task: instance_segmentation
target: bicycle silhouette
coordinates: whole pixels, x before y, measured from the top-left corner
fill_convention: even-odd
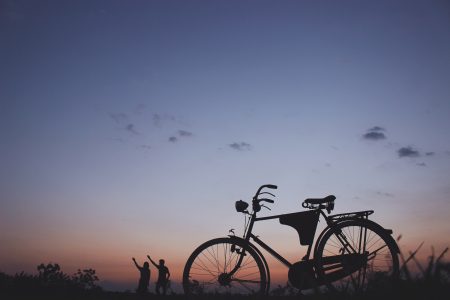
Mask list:
[[[268,196],[276,197],[271,192],[261,192],[264,188],[277,189],[276,185],[268,185],[260,186],[253,198],[251,213],[247,210],[249,204],[241,200],[235,202],[236,211],[247,215],[243,238],[235,236],[233,230],[228,237],[218,238],[207,241],[194,250],[186,262],[183,274],[183,287],[186,294],[220,293],[233,294],[268,294],[270,287],[270,274],[267,262],[261,251],[250,240],[257,244],[288,268],[289,284],[301,290],[316,288],[323,286],[332,291],[345,291],[351,293],[365,291],[371,279],[393,284],[399,273],[399,248],[392,236],[392,231],[368,219],[373,210],[346,213],[333,215],[329,215],[334,208],[335,195],[318,199],[305,199],[301,206],[310,210],[298,212],[257,218],[257,214],[262,207],[269,208],[261,202],[274,203]],[[308,246],[306,254],[299,262],[291,263],[252,233],[254,222],[276,219],[282,224],[290,226],[297,230],[301,245]],[[327,225],[316,240],[312,258],[310,258],[318,221],[320,216],[324,218]],[[263,194],[265,198],[260,198]]]

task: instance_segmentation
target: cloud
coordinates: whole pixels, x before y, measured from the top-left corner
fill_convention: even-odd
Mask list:
[[[390,193],[386,192],[377,191],[376,194],[380,196],[387,197],[394,197],[394,195]]]
[[[142,144],[144,145],[140,145],[138,148],[145,150],[151,150],[152,147],[150,145]]]
[[[244,142],[240,142],[240,143],[235,142],[231,144],[228,145],[233,149],[239,151],[247,151],[251,150],[251,145],[248,143]]]
[[[405,157],[418,157],[420,156],[420,152],[419,151],[414,149],[410,146],[406,147],[403,147],[398,150],[397,151],[398,155],[400,158]]]
[[[194,134],[188,131],[182,130],[178,130],[179,137],[180,136],[185,137],[189,137],[193,135]]]
[[[118,124],[122,124],[128,122],[128,118],[126,114],[124,113],[109,113],[110,117]]]
[[[376,131],[374,132],[386,131],[385,128],[377,126],[375,126],[367,130],[370,131]]]
[[[375,126],[371,128],[367,130],[367,131],[364,135],[363,133],[363,138],[369,140],[379,140],[386,139],[386,136],[383,131],[386,131],[385,128],[379,126]]]
[[[419,166],[422,166],[423,167],[427,166],[426,163],[422,162],[423,163],[418,163],[415,165]]]
[[[181,137],[190,137],[194,134],[188,131],[182,130],[178,130],[177,134]],[[168,141],[173,143],[178,142],[179,138],[175,136],[170,136],[168,139]]]
[[[153,114],[153,117],[152,117],[154,125],[157,127],[160,127],[161,126],[161,122],[162,118],[159,114]]]
[[[140,134],[136,131],[135,126],[135,125],[131,123],[129,124],[125,127],[125,130],[132,134],[136,135]]]
[[[428,156],[434,156],[435,154],[435,152],[426,152],[425,155]]]
[[[377,140],[386,139],[386,137],[384,133],[382,132],[371,131],[364,134],[363,137],[364,139],[373,140]]]
[[[153,113],[152,119],[154,126],[158,127],[162,127],[163,123],[167,121],[172,121],[172,122],[176,121],[176,117],[168,114],[161,114],[155,113],[154,115]]]

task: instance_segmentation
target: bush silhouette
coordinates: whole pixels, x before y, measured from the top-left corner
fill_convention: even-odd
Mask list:
[[[53,295],[57,296],[78,295],[101,291],[101,288],[96,284],[99,279],[93,269],[80,269],[71,276],[64,273],[59,264],[48,263],[37,265],[38,275],[30,275],[23,272],[16,274],[13,276],[2,273],[0,273],[0,294],[27,296],[43,295],[46,296]]]
[[[96,285],[96,281],[100,281],[96,274],[95,270],[91,269],[86,269],[82,270],[78,269],[78,271],[72,276],[71,280],[75,285],[84,290],[93,290],[100,289],[100,287]]]
[[[450,262],[442,260],[448,249],[444,250],[440,255],[435,255],[434,249],[425,264],[420,262],[415,258],[421,246],[406,257],[401,253],[403,263],[401,267],[401,279],[394,286],[385,273],[378,272],[369,278],[368,289],[364,295],[332,294],[323,294],[318,290],[311,294],[303,295],[304,299],[317,300],[331,299],[335,300],[346,299],[354,300],[361,299],[369,300],[376,299],[408,299],[412,300],[419,299],[447,299],[450,294]],[[0,299],[7,299],[95,299],[137,299],[133,293],[127,292],[120,293],[110,292],[104,292],[97,284],[99,280],[94,269],[78,269],[73,275],[68,275],[61,270],[61,265],[54,263],[37,265],[37,275],[27,274],[23,272],[11,275],[0,272]],[[287,284],[283,286],[279,286],[272,289],[267,299],[297,299],[300,295],[299,291]],[[198,282],[194,283],[199,295],[197,299],[209,299],[213,296],[222,300],[218,295],[204,293],[203,288]],[[254,299],[251,297],[237,296],[230,299]],[[410,271],[414,266],[417,272]],[[166,296],[171,298],[180,296]],[[228,299],[225,294],[224,299]]]

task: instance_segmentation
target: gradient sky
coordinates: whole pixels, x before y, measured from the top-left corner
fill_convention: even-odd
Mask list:
[[[241,232],[244,217],[234,211],[234,200],[248,200],[260,184],[273,183],[279,186],[271,214],[299,211],[302,199],[336,194],[336,212],[375,209],[374,220],[404,236],[399,244],[408,251],[425,241],[424,256],[429,255],[431,245],[438,251],[450,245],[450,5],[448,1],[40,1],[0,1],[0,271],[14,273],[23,270],[33,273],[40,262],[58,262],[68,274],[79,268],[93,267],[106,287],[134,288],[139,277],[130,259],[134,255],[141,263],[147,254],[166,260],[175,280],[179,280],[186,259],[197,245],[211,238],[226,235],[231,227]],[[274,221],[256,226],[255,231],[290,260],[300,259],[306,250],[298,248],[297,232]],[[282,283],[287,277],[287,271],[271,260],[271,267]]]

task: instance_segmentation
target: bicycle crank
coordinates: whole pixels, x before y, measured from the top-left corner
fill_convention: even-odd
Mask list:
[[[288,274],[288,278],[291,285],[301,290],[311,288],[320,285],[317,280],[313,266],[313,261],[309,260],[307,261],[300,261],[293,264],[289,269]]]

